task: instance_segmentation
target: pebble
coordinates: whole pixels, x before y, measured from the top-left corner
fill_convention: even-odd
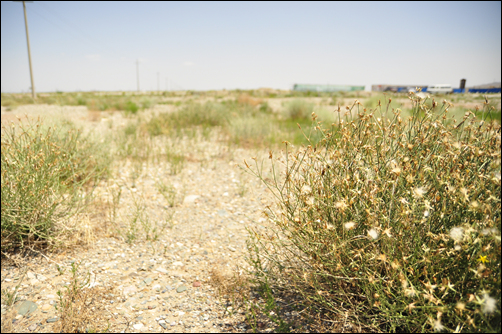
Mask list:
[[[134,329],[138,330],[142,328],[143,326],[143,324],[139,323],[138,324],[134,324],[133,327]]]
[[[53,323],[59,320],[59,319],[58,317],[54,317],[54,318],[47,319],[46,322],[49,323]]]
[[[124,287],[123,291],[124,295],[127,295],[131,293],[135,293],[137,290],[138,289],[134,286],[126,286],[128,287]]]
[[[183,285],[179,287],[175,290],[179,293],[183,292],[187,290],[187,287]]]
[[[34,303],[30,301],[24,301],[17,305],[15,308],[17,310],[18,314],[23,315],[23,316],[33,312],[38,308],[37,304]]]
[[[201,285],[201,283],[197,281],[193,283],[193,287],[200,287]]]
[[[41,311],[45,313],[46,313],[51,309],[53,308],[52,305],[48,304],[44,304],[41,308]]]
[[[28,327],[28,328],[30,331],[34,331],[37,327],[37,324],[33,324]]]
[[[194,202],[196,202],[194,201],[200,197],[199,195],[189,195],[185,197],[183,201],[184,204],[190,204]]]
[[[162,273],[167,274],[168,272],[166,269],[162,268],[160,268],[160,267],[156,269],[156,271]]]

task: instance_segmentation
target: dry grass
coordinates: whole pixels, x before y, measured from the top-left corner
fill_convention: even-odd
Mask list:
[[[243,312],[250,327],[259,332],[269,328],[279,331],[335,331],[344,332],[414,330],[432,330],[439,325],[455,330],[445,319],[464,319],[463,329],[489,329],[494,313],[486,308],[493,300],[500,305],[500,293],[487,278],[491,277],[500,284],[500,231],[500,202],[490,182],[500,182],[500,169],[490,176],[480,162],[485,153],[500,163],[500,127],[492,140],[496,127],[486,130],[491,117],[483,125],[470,115],[441,123],[432,101],[414,111],[381,107],[376,99],[369,100],[365,109],[357,100],[348,108],[324,118],[334,124],[325,128],[315,120],[310,124],[311,105],[299,100],[284,104],[284,113],[271,113],[264,100],[238,93],[225,92],[230,98],[224,103],[186,104],[179,113],[155,115],[147,121],[135,113],[154,104],[148,98],[119,101],[130,117],[130,126],[115,133],[97,151],[90,146],[69,148],[80,163],[95,152],[112,150],[116,161],[134,163],[139,178],[143,162],[154,163],[160,158],[168,160],[172,174],[179,173],[190,158],[185,152],[198,142],[212,138],[234,145],[270,146],[292,137],[291,125],[307,145],[288,152],[282,161],[291,178],[274,172],[277,178],[262,178],[270,187],[275,180],[287,193],[276,193],[283,212],[268,212],[281,233],[251,234],[257,248],[250,247],[249,253],[256,271],[237,273],[214,268],[211,282],[231,313]],[[64,216],[51,222],[52,232],[61,239],[51,250],[90,246],[101,236],[128,236],[132,240],[140,235],[138,229],[143,228],[146,240],[156,237],[139,201],[136,208],[137,218],[122,232],[116,224],[120,195],[119,189],[110,188],[110,201],[89,198],[86,203],[91,210]],[[104,331],[116,320],[106,309],[106,303],[117,296],[112,289],[96,286],[88,289],[85,276],[78,275],[76,266],[71,286],[59,294],[60,331]],[[470,270],[465,270],[470,286],[453,281],[457,276],[442,273],[450,264],[441,255],[447,247],[462,261],[458,254],[472,254]],[[38,175],[40,162],[48,161],[53,152],[49,149],[38,155],[26,144],[19,160],[34,161],[20,173],[17,167],[12,169],[20,177]],[[88,104],[95,111],[89,111],[87,119],[95,123],[101,119],[101,110],[115,110],[112,97],[76,101],[70,94],[64,97],[68,103]],[[433,262],[425,270],[418,257],[410,259],[396,238],[426,246],[430,251],[408,245],[404,249],[413,250]],[[7,143],[2,130],[2,190],[11,180],[6,153],[15,141]],[[2,249],[6,240],[4,226],[14,226],[5,217],[4,192],[2,192]],[[2,317],[2,331],[12,331],[13,309]],[[170,187],[159,184],[159,192],[174,206],[175,198]],[[414,120],[411,133],[403,132],[402,124],[407,124],[407,114],[425,116]],[[440,222],[448,229],[425,230],[422,226],[429,221]],[[24,243],[32,248],[41,238],[25,233]],[[77,183],[83,180],[67,172],[59,177]],[[466,310],[461,311],[452,303],[453,297],[466,304]],[[400,296],[414,288],[418,299]],[[448,176],[440,173],[446,170],[445,159],[452,159]],[[58,148],[69,141],[63,139],[52,143]],[[45,187],[39,183],[39,188],[26,189],[27,195]],[[455,192],[448,191],[441,182],[454,186]],[[485,295],[479,286],[496,291]],[[311,128],[318,139],[314,142],[308,133]],[[479,174],[487,180],[472,183]],[[48,140],[55,137],[47,132],[41,136]],[[488,137],[493,148],[482,146]],[[39,204],[31,202],[26,205],[36,209]],[[283,139],[274,138],[278,128]],[[11,208],[10,217],[21,212]],[[29,138],[38,146],[37,135]],[[29,182],[18,183],[20,191]],[[450,125],[464,131],[458,134]],[[470,137],[483,139],[472,143]],[[29,129],[39,129],[33,122]],[[479,221],[478,227],[468,219]],[[391,225],[401,221],[405,226]],[[414,227],[418,233],[409,236]],[[303,130],[297,131],[297,121]],[[430,176],[437,175],[441,183]]]
[[[92,122],[97,122],[101,120],[102,114],[101,116],[101,111],[97,111],[89,110],[88,113],[88,120]]]
[[[242,94],[237,98],[237,102],[240,104],[243,104],[255,107],[263,103],[263,100],[261,99],[249,96],[249,94]]]
[[[58,316],[61,320],[57,322],[56,332],[67,333],[98,332],[105,332],[109,330],[111,326],[111,319],[117,317],[105,308],[113,300],[116,293],[112,287],[94,287],[92,288],[82,288],[74,291],[69,289],[60,295],[60,300],[58,304]]]
[[[252,230],[248,260],[256,287],[262,291],[269,307],[275,308],[277,298],[292,291],[301,297],[301,303],[311,315],[334,321],[345,316],[353,323],[370,331],[407,331],[414,332],[447,330],[500,331],[500,311],[496,306],[500,301],[500,198],[493,195],[500,193],[500,124],[489,121],[490,105],[486,103],[483,121],[468,110],[460,120],[447,117],[451,103],[444,101],[441,108],[435,101],[429,109],[422,99],[410,95],[415,107],[410,118],[401,117],[401,110],[392,108],[389,99],[387,106],[368,110],[357,101],[344,112],[340,111],[338,121],[325,128],[312,113],[312,118],[323,138],[318,142],[294,151],[286,144],[286,154],[277,158],[277,165],[285,168],[273,167],[273,181],[265,177],[263,168],[257,161],[254,168],[246,165],[275,195],[281,209],[266,211],[276,226],[265,233]]]

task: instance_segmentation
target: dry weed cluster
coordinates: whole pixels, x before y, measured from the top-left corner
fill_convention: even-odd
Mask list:
[[[352,322],[367,330],[419,332],[428,331],[500,331],[500,264],[501,242],[500,190],[501,180],[500,125],[478,118],[469,110],[459,123],[447,117],[452,104],[444,100],[440,108],[435,100],[425,101],[412,93],[413,110],[411,117],[405,118],[400,110],[391,108],[389,99],[386,108],[379,103],[375,109],[365,109],[357,99],[352,106],[335,111],[339,120],[326,128],[311,115],[322,138],[319,143],[295,150],[286,142],[286,156],[278,158],[286,173],[282,174],[273,167],[274,180],[265,179],[260,164],[246,169],[261,179],[275,194],[281,210],[269,211],[268,216],[275,226],[266,233],[251,231],[249,262],[254,281],[262,291],[288,292],[302,296],[303,307],[334,321],[350,315]],[[492,111],[486,101],[485,119]]]

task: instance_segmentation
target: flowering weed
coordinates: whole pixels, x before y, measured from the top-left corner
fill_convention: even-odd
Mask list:
[[[441,108],[439,103],[410,94],[413,109],[410,117],[405,117],[400,109],[392,108],[391,99],[373,109],[365,108],[357,99],[351,107],[335,110],[336,121],[326,128],[312,116],[314,124],[322,140],[294,151],[287,142],[285,155],[277,162],[284,166],[284,173],[278,172],[275,161],[272,166],[274,179],[264,178],[263,169],[258,165],[247,170],[261,179],[277,198],[279,209],[268,213],[272,226],[267,234],[253,230],[249,242],[249,259],[257,285],[267,284],[274,291],[288,291],[301,296],[305,307],[314,313],[336,322],[341,316],[348,317],[370,330],[387,331],[500,331],[500,229],[501,223],[500,204],[500,124],[488,121],[491,106],[485,102],[484,119],[479,119],[469,109],[459,121],[447,116],[452,104],[444,100]]]

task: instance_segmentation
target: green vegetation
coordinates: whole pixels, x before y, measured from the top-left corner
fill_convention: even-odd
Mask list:
[[[1,105],[11,110],[20,105],[31,104],[48,104],[78,106],[86,106],[91,111],[125,111],[134,114],[139,110],[149,108],[156,104],[162,97],[158,95],[150,94],[146,96],[142,95],[134,95],[134,93],[125,94],[104,94],[99,92],[69,93],[58,92],[56,93],[38,93],[36,101],[32,99],[30,94],[8,94],[2,93],[1,98]]]
[[[411,97],[414,106],[411,117],[403,120],[400,109],[380,108],[365,112],[359,111],[356,119],[345,118],[326,128],[319,122],[317,130],[322,134],[322,140],[295,151],[289,151],[283,159],[287,167],[285,176],[274,169],[274,180],[265,179],[259,163],[247,169],[261,179],[274,194],[279,205],[278,211],[268,211],[268,216],[273,225],[264,233],[252,229],[249,245],[249,263],[253,268],[250,274],[255,285],[266,292],[265,304],[270,306],[270,291],[276,291],[273,297],[301,296],[301,307],[334,321],[341,316],[369,330],[399,332],[452,331],[500,332],[500,276],[500,183],[500,125],[482,121],[468,111],[459,122],[448,119],[449,103],[429,108],[423,99]]]
[[[1,190],[2,194],[1,217],[2,239],[1,247],[2,251],[21,246],[26,242],[30,244],[43,243],[55,244],[63,230],[60,224],[57,229],[56,224],[79,212],[88,201],[92,193],[92,188],[100,178],[108,177],[110,158],[103,146],[93,141],[90,136],[82,136],[80,131],[68,122],[59,128],[47,128],[39,121],[26,121],[10,126],[2,126],[1,157]]]
[[[75,124],[64,120],[51,128],[39,120],[26,120],[2,125],[1,157],[2,215],[2,253],[7,255],[21,248],[64,247],[65,236],[80,238],[68,222],[77,215],[104,207],[106,224],[111,223],[114,236],[130,243],[145,241],[153,245],[166,228],[175,224],[173,217],[185,194],[167,180],[170,175],[178,175],[193,160],[192,153],[200,142],[221,141],[230,148],[242,147],[269,152],[272,160],[272,177],[266,176],[261,163],[244,169],[262,180],[277,198],[277,209],[267,209],[267,229],[250,231],[248,261],[251,268],[246,275],[221,276],[216,270],[211,276],[221,295],[231,300],[231,313],[242,307],[249,325],[258,332],[264,318],[276,324],[276,331],[287,332],[300,325],[283,320],[284,310],[301,311],[305,321],[313,323],[323,320],[349,322],[366,331],[416,332],[431,331],[500,332],[500,235],[501,231],[500,200],[500,97],[473,100],[468,94],[458,97],[455,106],[438,96],[421,99],[414,94],[320,93],[275,91],[271,90],[239,91],[169,92],[155,94],[70,93],[40,94],[36,102],[27,94],[2,94],[2,105],[9,111],[22,104],[41,103],[84,106],[94,111],[118,111],[121,121],[114,121],[103,127],[104,134],[89,133],[85,135]],[[89,276],[79,277],[78,266],[72,263],[71,268],[56,265],[60,275],[68,268],[73,273],[72,283],[59,293],[58,309],[63,331],[107,331],[106,320],[95,321],[95,312],[75,312],[83,305],[100,305],[98,296],[113,294],[107,289],[89,286]],[[166,180],[154,180],[157,199],[166,200],[161,224],[148,216],[148,200],[135,193],[136,182],[146,175],[150,163],[166,170]],[[95,186],[110,179],[113,164],[128,165],[130,188],[117,178],[107,188],[108,203],[97,203],[93,197]],[[127,213],[120,213],[119,204],[127,190],[134,202]],[[13,291],[2,290],[3,303],[10,306],[16,301],[17,286]],[[245,197],[249,189],[241,179],[237,195]],[[286,147],[285,156],[274,156],[273,150]],[[479,107],[465,108],[461,103],[470,103]],[[278,170],[277,157],[285,170]]]
[[[313,111],[314,104],[310,103],[309,103],[304,100],[297,99],[290,102],[286,105],[287,115],[290,119],[295,120],[302,120],[309,119]]]

